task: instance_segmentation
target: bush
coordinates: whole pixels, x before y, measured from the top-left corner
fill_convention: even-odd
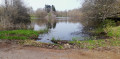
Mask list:
[[[114,21],[110,19],[107,19],[103,21],[101,25],[104,27],[102,28],[110,27],[114,27],[116,25],[115,21]]]
[[[6,0],[2,3],[6,3],[4,4],[6,5],[0,6],[0,20],[3,20],[1,21],[0,21],[0,25],[1,25],[5,28],[12,28],[10,27],[15,28],[19,26],[15,26],[18,25],[25,24],[26,25],[31,23],[30,19],[30,15],[28,14],[28,10],[27,9],[23,3],[22,0],[11,0],[13,1],[9,0],[11,1]],[[12,4],[7,4],[8,3],[14,3]],[[18,27],[22,27],[23,26],[21,26]]]
[[[35,15],[36,17],[44,19],[45,17],[46,15],[47,17],[47,14],[45,10],[43,9],[37,9],[35,13]]]

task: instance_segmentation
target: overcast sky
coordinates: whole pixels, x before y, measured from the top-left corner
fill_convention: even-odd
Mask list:
[[[30,6],[35,10],[38,8],[44,8],[45,6],[45,4],[52,5],[54,5],[56,9],[57,10],[62,11],[67,10],[71,10],[72,9],[81,7],[81,6],[83,2],[83,0],[78,0],[80,1],[76,0],[22,0],[26,2],[24,3],[28,6]],[[0,0],[0,4],[1,2],[1,0]]]

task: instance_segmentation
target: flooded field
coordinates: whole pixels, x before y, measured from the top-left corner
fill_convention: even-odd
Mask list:
[[[54,38],[54,39],[59,40],[68,40],[68,41],[73,39],[84,40],[84,37],[88,37],[88,35],[87,34],[83,34],[82,31],[84,26],[80,23],[80,21],[75,20],[71,20],[67,17],[57,17],[57,19],[53,21],[47,22],[49,21],[44,21],[40,19],[34,20],[32,24],[34,28],[35,31],[38,31],[42,29],[48,28],[49,30],[49,32],[45,34],[40,34],[38,38],[39,38],[38,42],[39,41],[47,43],[50,43],[51,41],[50,40]]]

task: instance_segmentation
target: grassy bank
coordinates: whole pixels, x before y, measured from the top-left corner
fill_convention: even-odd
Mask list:
[[[113,38],[119,39],[120,37],[120,26],[116,26],[118,27],[114,27],[106,29],[107,35],[110,36],[115,37]]]
[[[54,44],[44,43],[34,41],[34,39],[35,39],[37,38],[39,34],[42,34],[49,31],[45,29],[45,30],[36,31],[30,30],[18,30],[4,31],[0,31],[0,39],[4,39],[15,40],[21,40],[23,41],[18,43],[25,45],[26,46],[33,46],[46,48],[50,48],[54,49],[52,48],[58,49],[73,48],[83,48],[92,49],[102,47],[107,47],[120,46],[120,26],[114,26],[114,22],[108,21],[106,21],[104,27],[100,27],[95,29],[96,30],[90,31],[90,32],[94,33],[99,34],[103,32],[104,33],[106,33],[105,36],[109,36],[111,38],[103,39],[99,39],[95,40],[91,39],[83,41],[80,41],[74,38],[73,39],[72,41],[66,41],[62,40],[64,41],[60,40],[56,41],[55,37],[54,39],[53,37],[52,40],[57,43]],[[103,36],[105,35],[100,35]]]
[[[115,26],[115,22],[114,22],[110,20],[105,20],[105,22],[101,25],[104,25],[104,27],[100,27],[95,29],[96,30],[89,31],[96,34],[100,36],[100,35],[103,37],[103,36],[107,36],[111,38],[103,39],[99,39],[99,38],[96,40],[91,40],[81,41],[75,40],[68,42],[70,43],[78,45],[80,48],[87,48],[91,49],[99,47],[107,47],[116,46],[120,46],[120,26]],[[101,35],[101,34],[102,33],[106,33],[104,34]]]
[[[105,20],[105,22],[101,24],[104,26],[102,26],[97,28],[91,31],[88,32],[95,33],[96,35],[94,39],[89,38],[91,39],[89,39],[84,41],[80,41],[74,38],[72,41],[68,41],[67,44],[76,46],[78,48],[83,48],[92,49],[102,47],[107,47],[105,48],[109,47],[120,46],[120,26],[115,26],[115,22],[114,22],[110,20]],[[64,47],[64,44],[61,45],[61,43],[67,43],[65,41],[57,40],[54,39],[54,41],[58,43],[59,44]],[[95,38],[100,36],[101,37],[109,37],[104,39],[99,38]],[[95,39],[97,40],[94,40]]]
[[[16,30],[4,31],[0,31],[0,39],[4,39],[17,40],[21,40],[34,39],[38,37],[40,35],[38,34],[42,34],[49,31],[46,29],[44,30],[37,31],[29,30]]]
[[[34,19],[37,17],[31,15],[30,17],[32,21]]]

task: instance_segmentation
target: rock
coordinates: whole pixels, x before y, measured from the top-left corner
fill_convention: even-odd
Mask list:
[[[64,44],[64,48],[71,48],[71,45],[67,44]]]
[[[0,41],[1,42],[2,42],[1,38]]]
[[[69,42],[66,40],[50,40],[54,43],[59,44],[67,44]]]
[[[38,38],[37,40],[42,40],[42,38]]]
[[[40,40],[42,40],[42,38],[34,38],[35,41]]]

